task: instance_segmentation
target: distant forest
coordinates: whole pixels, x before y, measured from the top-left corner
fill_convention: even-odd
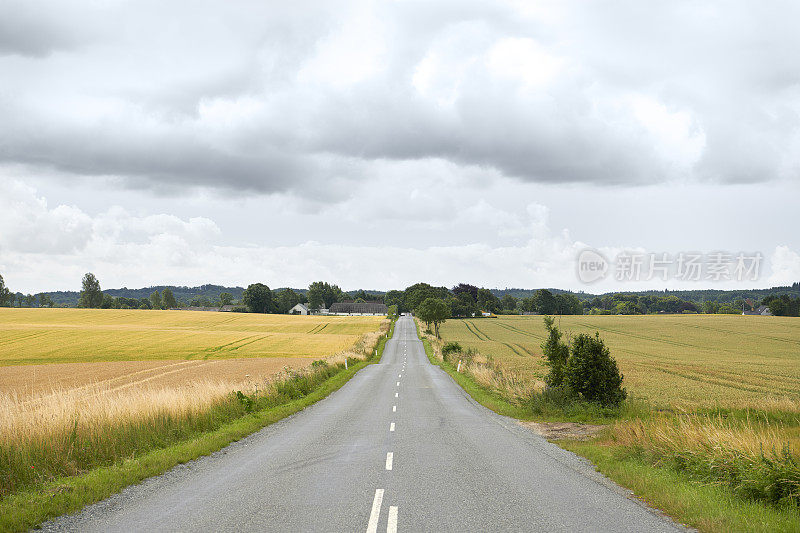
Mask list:
[[[257,282],[246,288],[208,284],[195,287],[162,285],[136,289],[123,288],[102,290],[99,282],[90,272],[83,279],[84,291],[60,291],[28,295],[12,292],[0,278],[0,306],[35,307],[86,307],[160,309],[180,307],[218,307],[226,305],[243,312],[287,313],[298,303],[306,303],[310,309],[328,308],[333,302],[352,301],[382,301],[395,312],[416,311],[426,299],[442,302],[440,312],[448,317],[467,317],[491,314],[641,314],[664,313],[719,313],[738,314],[761,305],[767,306],[773,315],[800,316],[800,283],[767,289],[727,290],[704,289],[694,290],[633,291],[596,294],[557,289],[488,289],[462,283],[450,288],[418,283],[406,288],[387,291],[365,290],[343,291],[337,285],[319,281],[310,284],[308,288],[281,288],[272,290],[266,285]]]
[[[700,304],[707,301],[714,301],[720,303],[733,303],[738,300],[752,299],[754,301],[760,301],[767,297],[786,295],[793,297],[800,297],[800,281],[788,286],[781,286],[764,289],[726,290],[705,289],[689,290],[669,290],[623,291],[594,294],[580,291],[576,292],[553,288],[547,288],[552,294],[571,294],[583,301],[605,296],[621,295],[636,296],[651,296],[655,297],[674,296],[680,299]],[[506,288],[508,289],[491,289],[492,293],[500,299],[507,294],[518,299],[531,298],[538,289]]]

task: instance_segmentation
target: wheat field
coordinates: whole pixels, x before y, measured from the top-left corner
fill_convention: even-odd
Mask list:
[[[598,332],[610,349],[625,377],[624,384],[633,398],[643,399],[654,405],[694,405],[757,406],[767,398],[800,399],[800,320],[795,318],[729,315],[647,315],[643,316],[565,316],[555,321],[566,334],[591,333]],[[448,320],[441,328],[442,338],[475,349],[526,379],[538,380],[548,373],[541,356],[541,344],[545,336],[542,316],[500,316],[499,318]]]
[[[300,398],[345,367],[345,361],[363,361],[374,353],[381,337],[388,331],[388,321],[382,317],[313,317],[178,311],[137,311],[57,309],[0,309],[0,498],[29,486],[38,486],[63,476],[72,476],[208,432],[247,414],[251,401],[263,407]],[[235,392],[251,397],[244,404]]]
[[[347,317],[301,316],[183,311],[112,310],[90,309],[22,309],[0,308],[0,365],[152,360],[198,360],[267,357],[293,357],[320,358],[349,348],[365,333],[376,330],[384,319],[380,317]]]

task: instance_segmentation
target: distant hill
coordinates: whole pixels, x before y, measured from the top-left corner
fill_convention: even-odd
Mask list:
[[[195,298],[206,298],[212,300],[218,300],[220,294],[226,292],[231,293],[235,301],[241,299],[244,287],[230,287],[208,284],[196,287],[178,286],[157,286],[135,289],[125,287],[117,289],[106,289],[102,291],[111,296],[141,299],[149,297],[151,293],[157,290],[161,292],[166,288],[171,289],[177,301],[186,303]],[[80,291],[58,291],[48,293],[53,299],[57,306],[77,306],[80,295]]]
[[[716,301],[720,303],[731,303],[735,300],[749,298],[758,301],[769,295],[779,296],[785,294],[795,297],[800,297],[800,281],[790,286],[781,286],[763,289],[723,290],[707,289],[685,290],[658,290],[636,291],[619,291],[596,294],[548,288],[553,294],[564,293],[572,294],[581,300],[592,299],[599,296],[615,294],[623,294],[641,296],[663,296],[672,295],[684,300],[699,303],[706,301]],[[507,293],[517,298],[527,298],[533,295],[537,289],[525,289],[511,288],[509,289],[492,289],[492,293],[501,298]]]
[[[220,294],[226,292],[232,294],[234,300],[239,301],[245,288],[241,287],[229,287],[211,284],[207,284],[195,287],[179,286],[167,286],[163,285],[132,289],[126,287],[115,289],[106,289],[102,291],[110,296],[140,299],[149,297],[152,292],[157,291],[161,292],[168,287],[173,293],[177,301],[187,303],[196,298],[218,301]],[[55,291],[46,293],[50,295],[54,301],[56,306],[77,306],[81,291]],[[382,301],[385,292],[374,290],[366,290],[366,294]],[[297,293],[305,296],[307,289],[291,288]],[[354,290],[344,293],[351,297],[358,292]],[[286,287],[272,289],[277,292],[287,289]]]

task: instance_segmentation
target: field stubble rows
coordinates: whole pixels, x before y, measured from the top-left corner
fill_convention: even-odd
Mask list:
[[[599,332],[613,354],[625,376],[625,383],[633,397],[664,407],[705,405],[714,406],[722,404],[732,407],[759,406],[766,397],[800,399],[800,324],[793,318],[727,315],[671,315],[667,316],[565,316],[557,321],[564,332],[572,334]],[[540,345],[546,335],[542,318],[537,316],[502,316],[496,319],[451,320],[442,325],[442,337],[490,356],[504,367],[529,380],[541,380],[547,372],[542,358]]]

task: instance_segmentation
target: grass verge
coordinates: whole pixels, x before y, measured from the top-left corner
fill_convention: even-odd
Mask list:
[[[784,506],[770,506],[740,497],[726,486],[712,483],[700,483],[692,475],[669,468],[657,467],[642,459],[622,453],[619,449],[588,442],[559,441],[559,445],[592,461],[599,471],[617,483],[626,487],[648,504],[661,510],[681,522],[706,532],[726,532],[737,531],[760,532],[800,532],[800,515],[795,508]]]
[[[181,430],[170,432],[169,425],[162,422],[158,429],[165,434],[156,434],[152,426],[144,429],[145,448],[122,453],[114,448],[117,437],[124,436],[124,431],[110,439],[112,460],[104,456],[88,458],[90,467],[72,475],[21,478],[15,474],[16,490],[12,484],[0,501],[0,531],[25,531],[53,517],[77,511],[89,504],[105,499],[130,485],[166,471],[175,466],[214,452],[244,437],[303,409],[342,387],[353,375],[366,366],[380,360],[388,336],[384,334],[379,338],[374,350],[366,351],[373,356],[363,360],[347,357],[347,369],[343,361],[332,364],[324,363],[316,364],[310,373],[299,373],[275,383],[268,394],[245,394],[238,392],[230,394],[224,403],[225,410],[216,405],[210,412],[200,413],[200,418],[213,420],[214,415],[229,417],[213,426],[191,423],[177,426]],[[11,462],[19,463],[19,449],[3,449],[0,459],[5,463],[0,471],[8,482],[13,474]],[[34,456],[45,452],[34,447]],[[30,455],[30,449],[21,451]]]

